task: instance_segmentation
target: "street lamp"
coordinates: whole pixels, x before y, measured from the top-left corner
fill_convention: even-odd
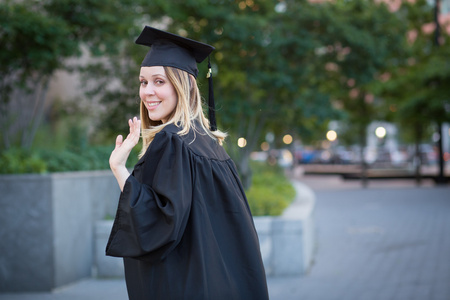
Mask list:
[[[386,130],[385,128],[380,126],[381,127],[377,127],[375,131],[375,135],[379,138],[381,139],[385,137],[386,135]]]

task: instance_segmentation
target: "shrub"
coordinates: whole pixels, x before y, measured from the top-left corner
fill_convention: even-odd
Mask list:
[[[253,174],[252,185],[246,193],[250,208],[254,216],[263,216],[267,215],[272,216],[277,216],[282,214],[282,213],[293,200],[295,196],[295,190],[285,175],[283,169],[277,166],[270,166],[264,163],[253,162],[251,166]]]
[[[37,173],[60,172],[76,171],[99,170],[109,169],[109,159],[113,146],[92,146],[81,149],[66,149],[62,150],[48,149],[42,149],[31,151],[20,149],[9,149],[0,153],[0,174],[10,174]],[[137,156],[140,149],[133,149],[128,160],[127,167],[131,168],[138,160]]]
[[[46,170],[46,164],[39,156],[34,153],[18,148],[12,148],[1,153],[0,154],[0,173],[6,174],[17,173],[44,173]]]

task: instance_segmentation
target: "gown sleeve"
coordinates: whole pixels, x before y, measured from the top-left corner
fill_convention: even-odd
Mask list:
[[[174,249],[181,239],[189,216],[192,198],[192,181],[189,151],[178,135],[160,131],[156,136],[140,164],[127,179],[119,199],[119,205],[106,249],[106,255],[120,257],[131,257],[149,261],[156,261],[164,259],[170,251]],[[134,176],[139,166],[140,176]],[[142,183],[136,178],[142,177]]]

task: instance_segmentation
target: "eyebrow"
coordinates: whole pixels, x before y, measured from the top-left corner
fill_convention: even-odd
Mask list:
[[[165,75],[161,74],[154,74],[149,77],[156,77],[160,76],[166,78],[167,78]],[[139,78],[145,78],[145,76],[141,75],[140,74]]]

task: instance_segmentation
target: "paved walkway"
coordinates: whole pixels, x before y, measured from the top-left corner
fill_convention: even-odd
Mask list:
[[[368,188],[363,189],[357,180],[342,182],[338,177],[308,176],[297,178],[313,189],[316,195],[316,204],[317,250],[314,264],[307,276],[284,278],[268,278],[271,300],[446,300],[450,300],[450,186],[436,187],[430,182],[424,182],[422,187],[417,187],[410,181],[370,181]],[[52,293],[16,294],[0,294],[0,300],[117,300],[127,299],[124,280],[101,280],[89,279],[60,289]]]
[[[282,278],[269,280],[271,300],[385,300],[450,300],[450,186],[435,188],[431,182],[424,182],[422,187],[416,187],[413,181],[402,180],[386,181],[370,181],[368,188],[363,189],[358,181],[343,182],[337,177],[314,177],[309,176],[298,178],[316,191],[316,201],[317,252],[315,262],[308,275],[300,278]]]

